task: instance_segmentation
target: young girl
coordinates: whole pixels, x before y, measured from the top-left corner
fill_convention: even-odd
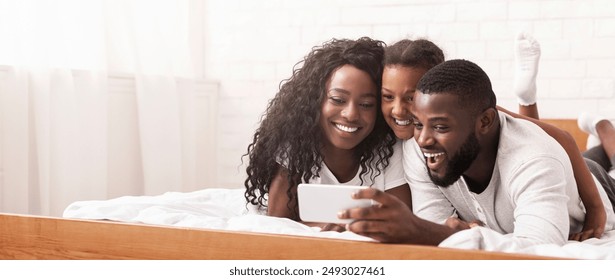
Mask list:
[[[404,179],[401,163],[401,147],[384,121],[380,108],[380,92],[384,51],[383,42],[364,37],[357,40],[332,40],[314,48],[294,70],[292,76],[283,82],[278,93],[270,102],[253,137],[253,141],[248,147],[249,164],[246,170],[248,176],[245,182],[245,195],[247,202],[266,208],[268,215],[288,218],[299,221],[296,191],[300,182],[330,184],[365,185],[380,189],[392,194],[410,206],[410,190]],[[340,225],[320,225],[325,230],[344,230]]]
[[[517,66],[513,90],[519,99],[519,110],[524,116],[512,113],[502,108],[497,109],[518,118],[524,118],[537,124],[563,146],[571,159],[580,195],[586,208],[586,217],[583,231],[569,236],[575,240],[582,240],[593,237],[600,237],[604,231],[606,220],[606,213],[595,184],[587,166],[582,158],[574,141],[570,135],[550,125],[537,121],[538,115],[535,95],[536,91],[535,81],[540,53],[540,47],[534,39],[524,35],[519,35],[515,43],[515,60]],[[413,138],[414,130],[410,109],[414,92],[419,80],[428,70],[444,61],[444,54],[440,48],[428,40],[402,40],[386,48],[385,53],[382,94],[382,110],[386,121],[399,139],[406,140]],[[449,226],[460,226],[462,222],[455,219],[449,219]]]

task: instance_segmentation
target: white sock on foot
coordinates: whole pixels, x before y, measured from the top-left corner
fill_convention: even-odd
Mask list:
[[[605,119],[607,119],[603,117],[598,115],[586,112],[579,114],[578,121],[578,125],[581,130],[592,135],[597,138],[599,137],[596,130],[596,124],[600,121]]]
[[[591,134],[590,133],[587,139],[586,148],[588,150],[592,148],[601,144],[601,142],[599,138]]]
[[[536,76],[538,72],[539,61],[541,53],[540,44],[532,37],[524,33],[518,33],[514,46],[515,64],[515,73],[513,87],[513,92],[518,98],[519,104],[526,106],[531,105],[536,103]]]

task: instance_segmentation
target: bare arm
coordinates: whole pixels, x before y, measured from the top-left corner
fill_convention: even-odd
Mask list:
[[[288,173],[285,168],[280,166],[277,173],[270,184],[268,200],[267,215],[277,217],[288,218],[302,223],[311,227],[319,227],[324,231],[336,231],[340,232],[345,231],[345,227],[343,225],[323,223],[305,222],[301,221],[296,211],[292,210],[297,208],[297,199],[289,204],[289,198],[287,194],[287,191],[289,187],[288,177]],[[296,198],[297,190],[297,186],[292,187],[292,191]]]
[[[267,214],[271,216],[287,218],[297,221],[299,220],[298,213],[288,208],[289,206],[296,209],[296,201],[289,205],[289,198],[287,194],[287,190],[289,189],[288,172],[285,168],[280,166],[278,170],[269,187],[268,200]],[[296,195],[296,187],[294,187],[293,191]]]
[[[582,232],[571,235],[571,239],[577,240],[581,241],[593,237],[598,238],[602,236],[606,223],[606,211],[599,195],[597,187],[589,170],[579,150],[574,139],[569,133],[549,124],[511,112],[498,106],[498,110],[502,111],[516,118],[524,119],[532,122],[537,125],[553,138],[564,148],[570,159],[573,169],[575,179],[580,197],[586,209],[586,214],[584,226]]]
[[[408,184],[404,184],[397,187],[390,189],[386,190],[385,192],[392,195],[396,197],[401,201],[408,206],[409,209],[412,209],[412,201],[411,192],[410,188]]]

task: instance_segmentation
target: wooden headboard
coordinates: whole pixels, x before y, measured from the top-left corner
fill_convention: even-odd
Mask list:
[[[580,151],[582,152],[586,150],[587,140],[588,134],[584,132],[578,127],[576,119],[541,119],[542,122],[548,123],[570,133],[575,140]]]
[[[387,244],[372,242],[258,233],[158,226],[109,222],[4,214],[0,214],[0,259],[173,259],[184,260],[188,259],[247,260],[327,260],[331,259],[348,260],[444,259],[552,259],[547,257],[473,250],[465,250],[413,245]]]

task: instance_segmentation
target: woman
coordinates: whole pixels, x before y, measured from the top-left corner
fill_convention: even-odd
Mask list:
[[[409,188],[404,179],[400,147],[383,118],[380,109],[380,93],[384,47],[383,42],[364,37],[357,40],[332,40],[312,50],[293,72],[291,77],[283,82],[278,93],[270,102],[254,135],[253,141],[248,147],[249,164],[247,168],[246,190],[245,195],[247,202],[267,209],[267,215],[300,220],[297,205],[297,187],[299,183],[362,185],[378,188],[394,195],[410,207],[411,201]],[[344,226],[331,224],[309,224],[320,226],[325,230],[344,231]]]

